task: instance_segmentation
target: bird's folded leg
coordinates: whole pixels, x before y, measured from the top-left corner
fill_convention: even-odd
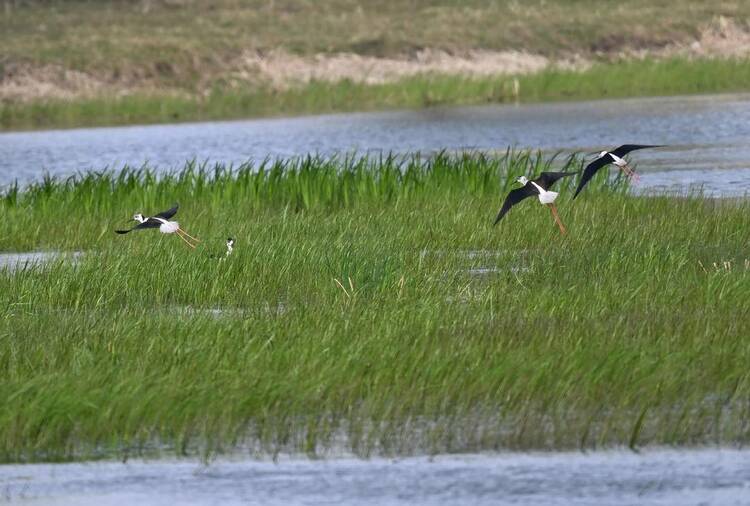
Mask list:
[[[554,203],[552,203],[547,205],[550,209],[553,217],[560,230],[561,235],[565,235],[566,233],[566,229],[561,220],[557,211],[556,207]]]

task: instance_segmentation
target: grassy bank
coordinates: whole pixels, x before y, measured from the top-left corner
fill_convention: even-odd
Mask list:
[[[78,99],[70,101],[57,100],[29,103],[0,103],[0,128],[9,129],[72,127],[219,119],[370,110],[393,108],[417,108],[441,105],[449,105],[593,99],[622,97],[750,91],[750,64],[745,60],[696,60],[675,59],[664,61],[633,61],[614,64],[599,64],[586,71],[547,70],[536,74],[501,78],[469,78],[453,76],[419,76],[392,83],[377,85],[347,82],[331,83],[318,82],[283,91],[264,88],[242,92],[218,89],[205,98],[169,95],[138,95],[116,98]]]
[[[226,64],[246,51],[282,50],[301,55],[345,52],[382,57],[401,56],[425,47],[457,52],[480,48],[490,50],[519,50],[553,56],[661,48],[672,42],[692,42],[711,21],[719,16],[744,24],[750,16],[750,6],[745,2],[734,1],[717,3],[676,0],[656,3],[645,0],[531,0],[526,2],[470,0],[370,0],[302,0],[271,2],[260,0],[216,0],[212,2],[156,0],[129,1],[115,0],[12,0],[4,1],[0,13],[0,44],[7,63],[26,62],[37,65],[58,64],[66,68],[119,78],[154,79],[164,84],[191,88],[202,76],[226,71]],[[614,18],[627,30],[613,32],[609,23]]]
[[[587,448],[615,445],[726,443],[747,442],[750,279],[746,265],[746,202],[722,203],[703,198],[633,197],[600,179],[572,204],[570,187],[563,187],[558,207],[570,233],[560,238],[548,212],[532,200],[517,207],[496,229],[490,225],[513,176],[545,167],[541,158],[515,154],[507,156],[365,161],[313,160],[268,165],[261,171],[189,170],[158,181],[148,174],[94,175],[66,183],[44,182],[21,194],[10,190],[1,200],[0,247],[4,250],[51,249],[87,251],[76,267],[62,261],[49,266],[0,275],[0,459],[9,460],[85,457],[113,451],[123,456],[153,445],[179,451],[222,451],[240,446],[274,452],[282,449],[319,452],[332,445],[359,452],[468,451],[501,448]],[[111,231],[135,211],[155,212],[177,200],[182,204],[177,219],[206,245],[193,253],[176,238],[148,232],[118,237]],[[227,234],[237,237],[236,253],[221,263],[207,254],[220,251]]]

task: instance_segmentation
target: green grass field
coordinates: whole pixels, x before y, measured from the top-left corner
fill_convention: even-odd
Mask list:
[[[227,171],[220,167],[188,168],[163,179],[144,172],[84,176],[67,182],[43,181],[24,192],[9,189],[1,199],[0,248],[5,251],[53,250],[86,252],[77,264],[64,261],[0,275],[0,460],[9,461],[69,459],[148,452],[297,451],[323,455],[331,447],[364,455],[514,449],[747,443],[750,282],[747,260],[746,201],[721,202],[701,197],[633,197],[623,185],[598,179],[573,203],[571,187],[562,185],[558,208],[570,234],[561,238],[548,211],[531,199],[516,208],[494,229],[491,223],[514,177],[550,166],[541,156],[511,153],[503,157],[471,155],[369,159],[297,160]],[[205,243],[194,252],[176,238],[149,231],[117,236],[112,232],[136,211],[153,213],[179,201],[177,220]],[[238,239],[235,254],[221,262],[212,257],[230,234]]]

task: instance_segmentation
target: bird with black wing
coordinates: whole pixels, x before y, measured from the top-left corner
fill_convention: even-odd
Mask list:
[[[558,196],[558,192],[550,191],[550,188],[561,178],[575,175],[577,172],[542,172],[536,179],[530,180],[524,176],[521,176],[515,180],[523,186],[509,192],[494,222],[495,226],[512,207],[527,198],[536,195],[540,203],[549,207],[554,219],[560,230],[560,233],[564,235],[566,230],[560,218],[556,207],[554,203]]]
[[[189,246],[194,249],[199,242],[202,242],[198,239],[193,237],[182,229],[177,221],[169,221],[177,213],[179,205],[176,205],[168,210],[157,214],[151,217],[147,217],[140,213],[135,214],[132,219],[139,223],[132,228],[127,230],[116,230],[116,234],[125,234],[137,230],[158,228],[161,233],[168,234],[176,234]],[[196,243],[194,245],[191,240]]]
[[[637,181],[637,175],[624,158],[629,153],[633,151],[641,149],[663,147],[660,145],[647,145],[625,144],[611,151],[601,151],[596,159],[585,167],[584,171],[573,198],[575,199],[583,188],[599,170],[609,164],[613,164],[619,168],[633,181]]]

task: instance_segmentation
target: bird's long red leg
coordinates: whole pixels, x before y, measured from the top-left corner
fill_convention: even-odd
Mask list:
[[[195,241],[200,243],[202,241],[192,236],[182,229],[180,227],[178,230],[184,234],[191,239]]]
[[[566,233],[566,229],[561,220],[557,211],[556,207],[553,202],[552,204],[548,204],[554,219],[560,230],[561,235],[565,235]]]
[[[193,249],[195,249],[196,246],[192,244],[182,235],[181,235],[178,230],[177,234],[187,245]]]
[[[621,167],[623,171],[630,180],[635,184],[639,183],[640,177],[628,164],[627,164],[622,167]]]
[[[200,241],[194,238],[185,232],[183,229],[179,228],[178,228],[176,232],[179,236],[183,238],[183,239],[188,238],[192,239],[198,242],[199,243]]]

